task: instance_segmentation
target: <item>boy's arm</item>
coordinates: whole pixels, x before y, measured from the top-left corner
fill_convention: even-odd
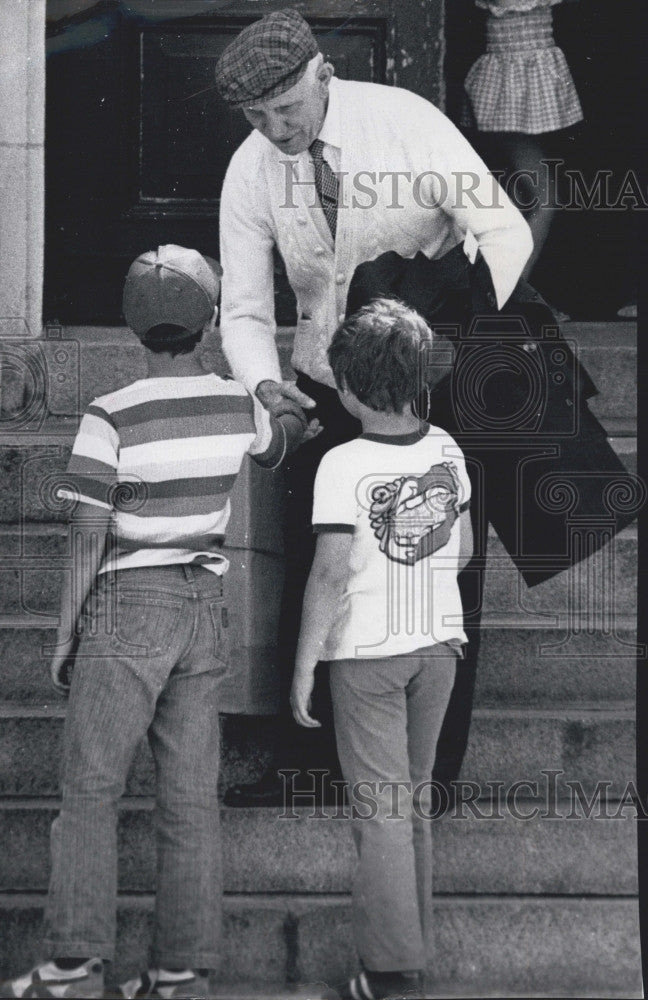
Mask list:
[[[270,429],[270,439],[266,449],[261,453],[250,452],[251,456],[255,462],[265,468],[274,469],[280,465],[285,457],[293,452],[302,442],[312,439],[321,431],[321,427],[316,419],[307,424],[305,418],[301,419],[290,412],[276,417],[266,414]]]
[[[460,540],[458,562],[458,571],[463,570],[473,556],[474,548],[472,526],[470,515],[470,510],[467,508],[460,513],[459,519],[460,535]]]
[[[314,419],[309,423],[305,414],[300,409],[299,414],[291,412],[282,413],[277,417],[271,414],[255,396],[251,396],[254,409],[254,418],[257,434],[249,449],[249,453],[255,462],[264,468],[275,469],[281,464],[286,455],[290,454],[303,442],[315,437],[321,430],[318,420]]]
[[[283,426],[286,437],[286,454],[291,454],[300,444],[313,438],[323,429],[318,420],[313,418],[306,425],[293,414],[282,414],[277,419],[279,423]]]
[[[320,659],[323,647],[337,614],[347,581],[349,569],[349,555],[354,532],[328,531],[318,535],[315,557],[305,591],[295,669],[290,698],[294,717],[300,725],[308,727],[319,727],[321,723],[310,716],[311,699],[315,667]]]
[[[63,674],[63,667],[71,652],[75,641],[75,628],[78,617],[96,577],[102,560],[111,512],[108,508],[79,501],[70,520],[72,563],[72,571],[64,575],[61,597],[60,621],[56,634],[55,648],[50,667],[50,673],[53,684],[60,691],[67,692],[69,684]]]

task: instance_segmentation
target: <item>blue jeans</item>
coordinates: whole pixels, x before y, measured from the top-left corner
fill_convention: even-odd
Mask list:
[[[100,577],[82,612],[83,633],[76,656],[64,733],[61,811],[51,828],[52,870],[46,917],[45,947],[55,956],[98,956],[111,961],[114,952],[117,885],[117,807],[139,741],[148,734],[156,771],[157,888],[151,961],[157,966],[217,968],[220,942],[222,876],[217,787],[219,760],[218,687],[227,669],[227,612],[223,600],[223,579],[202,568],[181,565],[131,569]]]

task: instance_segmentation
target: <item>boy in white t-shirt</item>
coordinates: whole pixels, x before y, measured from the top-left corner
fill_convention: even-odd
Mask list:
[[[309,713],[316,662],[329,660],[338,753],[348,788],[359,860],[353,890],[353,925],[362,971],[339,990],[342,998],[420,997],[426,960],[425,944],[432,901],[430,836],[424,819],[430,808],[430,775],[440,729],[454,681],[456,658],[466,640],[457,575],[473,552],[469,512],[470,486],[461,449],[444,430],[420,422],[411,408],[436,348],[429,327],[417,313],[395,300],[377,299],[339,327],[329,349],[329,359],[343,405],[362,422],[363,435],[325,454],[315,481],[313,525],[318,537],[314,563],[306,589],[291,700],[295,720],[307,727],[320,725]]]

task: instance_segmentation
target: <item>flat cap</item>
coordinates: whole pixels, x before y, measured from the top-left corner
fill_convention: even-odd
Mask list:
[[[271,99],[287,91],[299,81],[305,72],[307,64],[319,51],[317,42],[307,22],[297,11],[288,9],[271,13],[245,28],[226,48],[219,59],[216,68],[216,85],[222,98],[232,107],[240,107]]]

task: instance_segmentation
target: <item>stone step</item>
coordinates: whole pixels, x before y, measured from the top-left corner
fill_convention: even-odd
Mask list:
[[[636,528],[630,525],[613,544],[583,565],[535,588],[528,589],[495,535],[489,542],[483,638],[478,686],[478,704],[585,702],[632,697],[634,647],[632,618],[636,605]],[[57,621],[61,565],[66,565],[67,528],[63,525],[27,526],[22,531],[12,526],[0,533],[3,568],[0,572],[0,651],[5,665],[0,683],[0,693],[6,701],[51,699],[47,672],[47,650]],[[224,691],[223,710],[272,713],[276,709],[278,695],[272,668],[281,576],[280,538],[254,536],[255,528],[239,517],[234,541],[271,546],[252,552],[242,546],[229,551],[232,565],[228,579],[232,616],[233,654],[232,691]],[[264,689],[256,691],[253,704],[241,703],[236,687],[254,683],[255,676]]]
[[[556,708],[577,704],[603,707],[617,700],[635,701],[637,649],[633,622],[620,616],[612,633],[588,630],[585,619],[573,619],[578,630],[501,626],[486,618],[481,636],[474,705],[482,707],[525,705],[529,707],[552,706]]]
[[[599,781],[608,782],[608,794],[614,799],[626,793],[635,769],[634,710],[631,704],[621,703],[604,711],[586,708],[550,709],[476,709],[473,717],[470,742],[462,774],[464,780],[476,783],[475,796],[489,795],[493,789],[489,783],[501,781],[506,787],[518,781],[543,782],[542,770],[555,769],[563,772],[557,781],[561,797],[569,790],[566,781],[578,780],[590,796]],[[47,796],[57,794],[61,735],[66,703],[55,699],[45,707],[0,704],[0,796]],[[269,763],[275,719],[244,716],[229,716],[224,719],[221,779],[223,786],[255,779]],[[136,755],[127,784],[127,795],[150,795],[153,788],[153,770],[147,748],[142,745]]]
[[[57,501],[53,494],[68,461],[76,424],[62,428],[61,421],[54,424],[57,434],[19,435],[10,442],[0,435],[0,464],[3,474],[0,484],[0,525],[13,525],[34,522],[42,523],[67,522],[70,507]],[[236,539],[242,520],[247,520],[252,526],[254,540],[266,547],[279,546],[280,517],[272,518],[263,505],[257,509],[265,512],[263,516],[252,517],[250,512],[253,508],[249,501],[244,501],[242,506],[233,504],[233,519],[228,531],[228,540]],[[281,474],[258,469],[252,462],[246,461],[235,488],[235,496],[243,498],[250,486],[265,496],[269,494],[273,504],[281,489]],[[631,436],[611,436],[610,442],[629,472],[636,473],[637,453],[636,432],[632,430]]]
[[[33,426],[43,411],[38,404],[39,391],[47,386],[48,408],[54,414],[77,415],[97,396],[119,388],[145,375],[144,353],[136,337],[125,328],[111,327],[50,327],[45,340],[12,345],[15,365],[23,364],[28,372],[32,398],[20,421],[27,426]],[[591,376],[599,391],[599,400],[594,404],[598,412],[619,418],[620,412],[633,418],[636,407],[636,322],[569,322],[561,325],[561,332]],[[290,359],[294,334],[294,328],[280,328],[277,333],[277,343],[284,377],[291,377]],[[220,336],[217,330],[214,336],[203,348],[207,364],[219,371],[228,370],[220,345]]]
[[[544,795],[525,801],[503,791],[498,800],[465,801],[444,819],[429,822],[434,842],[435,892],[445,894],[636,896],[637,891],[635,806],[608,800],[603,794],[586,802],[575,793],[569,798],[555,799],[546,779],[543,783]],[[221,808],[224,890],[230,893],[345,893],[351,884],[355,858],[348,807],[328,808],[249,809]],[[46,891],[49,877],[49,828],[58,808],[58,799],[8,799],[0,804],[0,841],[12,847],[0,856],[0,893]],[[151,799],[123,799],[119,814],[119,890],[130,893],[152,892],[155,884],[155,854]]]
[[[636,420],[637,396],[637,361],[636,357],[637,327],[634,322],[603,323],[567,323],[561,326],[561,333],[571,344],[580,362],[589,373],[599,391],[599,395],[590,401],[591,409],[613,435],[615,427],[627,426],[628,420]]]
[[[15,435],[32,435],[43,429],[49,415],[68,418],[68,433],[93,398],[115,390],[145,375],[144,353],[136,338],[124,328],[84,327],[51,328],[47,329],[51,338],[41,341],[11,344],[14,364],[27,372],[28,400],[24,408],[10,421],[5,419],[1,429],[3,440],[9,443]],[[636,423],[636,322],[615,322],[611,323],[566,323],[561,331],[598,387],[599,395],[591,401],[592,409],[613,434],[628,434]],[[293,328],[280,328],[276,337],[284,378],[295,377],[290,365],[294,332]],[[204,348],[206,366],[219,371],[227,371],[218,333]]]
[[[637,470],[637,441],[635,436],[621,436],[617,437],[612,434],[609,438],[610,443],[628,471],[636,476]]]
[[[588,630],[587,619],[575,619],[580,631],[539,626],[525,627],[486,616],[483,620],[475,698],[477,707],[511,707],[516,705],[532,707],[564,707],[574,703],[596,707],[620,700],[631,702],[635,695],[636,673],[635,623],[629,617],[619,616],[612,633]],[[26,616],[11,627],[0,628],[0,655],[3,665],[0,681],[0,697],[6,702],[43,705],[57,698],[49,678],[47,650],[55,640],[55,630],[46,623],[55,620],[46,617],[42,623]],[[232,656],[233,674],[239,676],[245,672],[245,648],[235,646]],[[268,691],[268,706],[276,702],[276,694]]]
[[[484,611],[493,619],[501,618],[514,621],[520,626],[547,625],[566,625],[578,611],[591,619],[593,627],[607,629],[606,619],[614,620],[621,615],[633,615],[636,610],[637,588],[637,529],[634,523],[617,535],[610,545],[605,546],[588,559],[580,562],[537,586],[527,587],[510,557],[497,537],[491,532],[488,542],[484,588]]]
[[[637,903],[635,899],[583,897],[435,897],[434,920],[428,946],[430,975],[428,997],[551,997],[641,997],[640,958]],[[317,1000],[323,985],[340,982],[357,968],[348,895],[291,895],[271,896],[245,895],[226,896],[224,902],[223,968],[229,983],[252,984],[257,988],[302,984],[297,995],[306,1000]],[[40,954],[39,940],[43,897],[38,894],[0,895],[0,976],[29,967]],[[120,898],[118,918],[117,961],[111,971],[117,981],[137,973],[144,963],[151,931],[152,898],[132,895]]]
[[[527,587],[510,558],[494,535],[489,540],[483,610],[491,619],[523,627],[563,627],[579,612],[586,614],[595,628],[608,629],[611,619],[634,614],[636,607],[636,525],[630,525],[609,545],[584,562],[533,588]],[[35,625],[44,625],[43,615],[58,616],[61,574],[71,565],[68,553],[68,528],[61,526],[10,528],[0,533],[0,553],[3,559],[0,574],[0,627],[30,621]],[[249,549],[227,544],[232,560],[232,568],[227,581],[232,607],[249,589],[260,585],[259,574],[267,579],[268,599],[277,603],[281,570],[279,558],[275,553],[257,549],[258,565],[254,573],[249,566]]]
[[[476,782],[480,794],[489,795],[488,781],[502,780],[507,785],[521,779],[542,781],[541,770],[554,768],[563,770],[565,780],[573,778],[581,781],[584,787],[593,790],[599,780],[609,780],[610,796],[623,795],[634,773],[635,759],[634,734],[634,704],[615,706],[609,711],[577,710],[478,709],[474,712],[469,745],[462,773],[462,779]],[[273,730],[273,720],[230,716],[224,720],[223,762],[223,783],[252,780],[258,776],[269,761],[266,748],[269,733]],[[558,794],[566,788],[559,777]]]

